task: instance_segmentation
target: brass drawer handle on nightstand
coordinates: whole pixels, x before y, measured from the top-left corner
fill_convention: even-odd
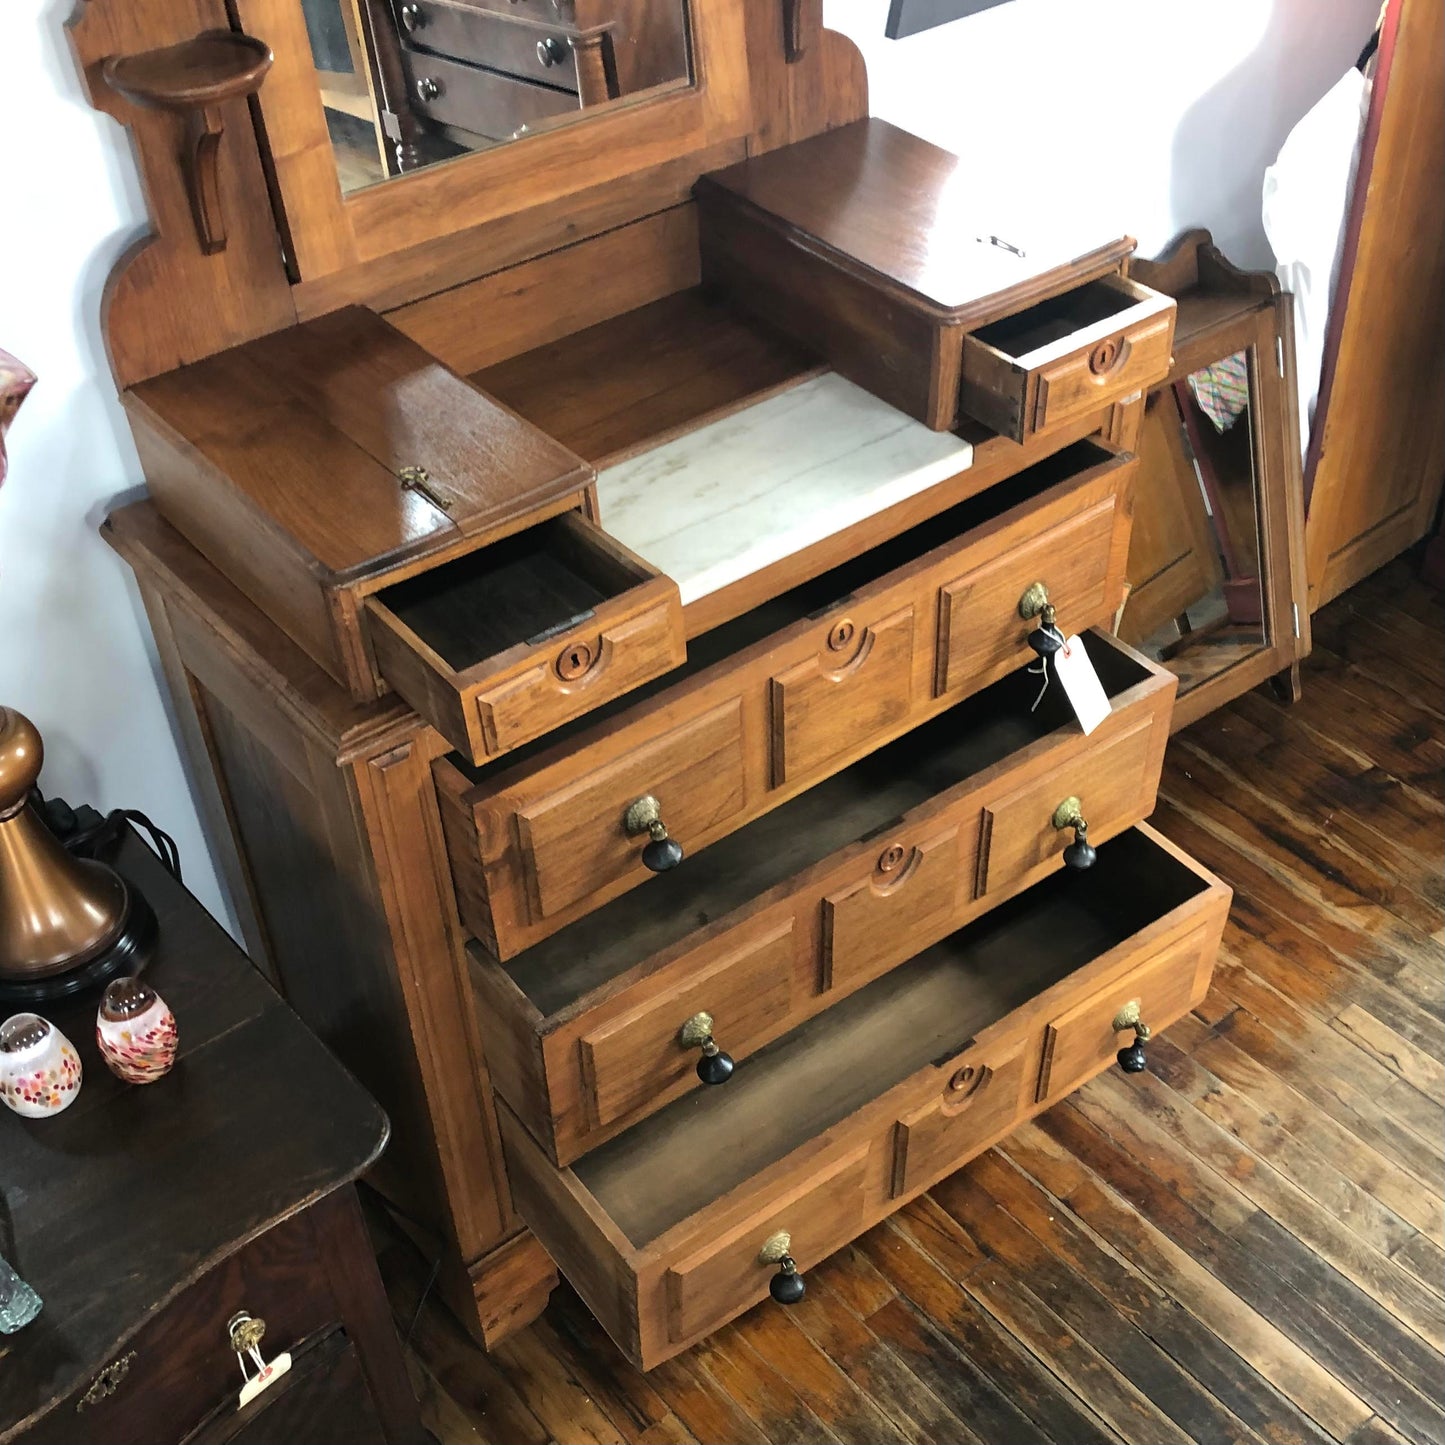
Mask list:
[[[1120,1009],[1112,1024],[1115,1033],[1131,1028],[1135,1031],[1135,1040],[1117,1053],[1117,1063],[1127,1073],[1139,1073],[1147,1068],[1147,1058],[1144,1046],[1151,1036],[1151,1029],[1141,1020],[1139,1000],[1133,1000]]]
[[[660,806],[656,798],[646,794],[629,805],[624,816],[624,827],[629,837],[647,833],[650,841],[642,848],[641,859],[644,866],[653,872],[665,872],[675,867],[684,859],[684,850],[678,842],[670,837],[660,814]]]
[[[700,1079],[706,1085],[721,1085],[730,1078],[734,1070],[734,1062],[731,1056],[719,1049],[713,1037],[713,1017],[703,1010],[694,1015],[685,1022],[679,1032],[679,1041],[684,1048],[700,1048],[702,1052],[695,1069]]]
[[[1063,849],[1063,859],[1066,865],[1075,869],[1086,869],[1092,867],[1096,859],[1096,849],[1087,841],[1088,824],[1082,814],[1080,800],[1075,796],[1070,796],[1061,802],[1052,815],[1052,825],[1057,831],[1072,827],[1075,840]]]
[[[786,1305],[794,1304],[801,1300],[806,1292],[805,1284],[790,1253],[791,1237],[789,1231],[778,1231],[765,1241],[757,1259],[763,1265],[778,1265],[778,1272],[771,1277],[769,1290],[774,1301]]]
[[[119,1388],[137,1357],[136,1351],[130,1351],[104,1367],[98,1374],[76,1404],[76,1413],[81,1413],[108,1398]]]
[[[1049,600],[1048,589],[1043,582],[1034,582],[1022,595],[1018,604],[1018,615],[1025,621],[1038,619],[1038,625],[1028,636],[1027,641],[1032,650],[1042,658],[1051,657],[1061,649],[1065,642],[1065,637],[1057,625],[1055,608]]]

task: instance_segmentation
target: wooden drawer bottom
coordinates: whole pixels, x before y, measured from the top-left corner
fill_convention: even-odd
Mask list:
[[[629,1358],[648,1369],[766,1296],[773,1267],[758,1259],[764,1241],[781,1229],[790,1233],[792,1256],[803,1270],[984,1149],[1050,1100],[1108,1065],[1130,1030],[1115,1037],[1110,1026],[1121,1005],[1137,999],[1152,1030],[1166,1026],[1204,997],[1228,906],[1230,890],[1153,831],[1141,826],[1103,846],[1093,870],[1053,875],[741,1062],[729,1087],[688,1094],[563,1170],[552,1166],[510,1109],[499,1106],[514,1198],[520,1213]]]

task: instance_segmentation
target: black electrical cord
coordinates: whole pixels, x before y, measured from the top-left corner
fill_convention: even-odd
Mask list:
[[[81,857],[92,857],[114,845],[129,824],[144,836],[164,866],[179,883],[183,881],[178,847],[173,838],[141,811],[129,809],[117,809],[104,816],[86,805],[77,812],[61,799],[47,800],[37,787],[34,791],[38,812],[68,851]]]

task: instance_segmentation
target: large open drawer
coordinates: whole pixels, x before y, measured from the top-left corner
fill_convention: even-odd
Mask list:
[[[1090,633],[1084,641],[1111,702],[1112,713],[1089,737],[1082,734],[1060,689],[1051,687],[1034,711],[1038,678],[1018,671],[714,845],[690,867],[677,868],[652,887],[627,893],[503,964],[474,942],[470,961],[491,1080],[554,1162],[566,1164],[700,1084],[697,1047],[683,1040],[684,1024],[706,1012],[718,1047],[738,1061],[1057,867],[1073,832],[1052,825],[1058,803],[1077,796],[1095,845],[1147,817],[1153,809],[1175,690],[1172,674],[1105,635]]]
[[[1057,873],[784,1036],[741,1065],[729,1087],[690,1093],[566,1169],[555,1168],[504,1103],[499,1108],[513,1197],[522,1216],[628,1357],[649,1369],[766,1296],[774,1267],[759,1258],[765,1241],[786,1230],[792,1257],[803,1272],[1063,1093],[1110,1064],[1134,1031],[1114,1028],[1130,1010],[1157,1032],[1203,999],[1231,895],[1226,887],[1152,830],[1142,826],[1105,844],[1092,871]]]
[[[461,914],[470,931],[500,958],[509,958],[651,877],[641,857],[649,834],[627,825],[632,804],[651,797],[671,837],[688,854],[681,868],[709,866],[692,855],[1029,660],[1028,634],[1037,624],[1020,616],[1020,598],[1035,583],[1045,584],[1068,631],[1109,623],[1121,599],[1129,525],[1132,457],[1082,440],[939,515],[691,642],[685,667],[533,745],[476,772],[455,756],[439,759],[434,768]]]

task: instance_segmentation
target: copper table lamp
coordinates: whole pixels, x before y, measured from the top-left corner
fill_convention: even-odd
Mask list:
[[[20,713],[0,706],[0,1003],[34,1003],[78,993],[120,974],[138,973],[148,960],[156,932],[155,916],[146,901],[114,870],[97,861],[75,857],[64,848],[41,819],[30,798],[44,760],[40,732]]]

